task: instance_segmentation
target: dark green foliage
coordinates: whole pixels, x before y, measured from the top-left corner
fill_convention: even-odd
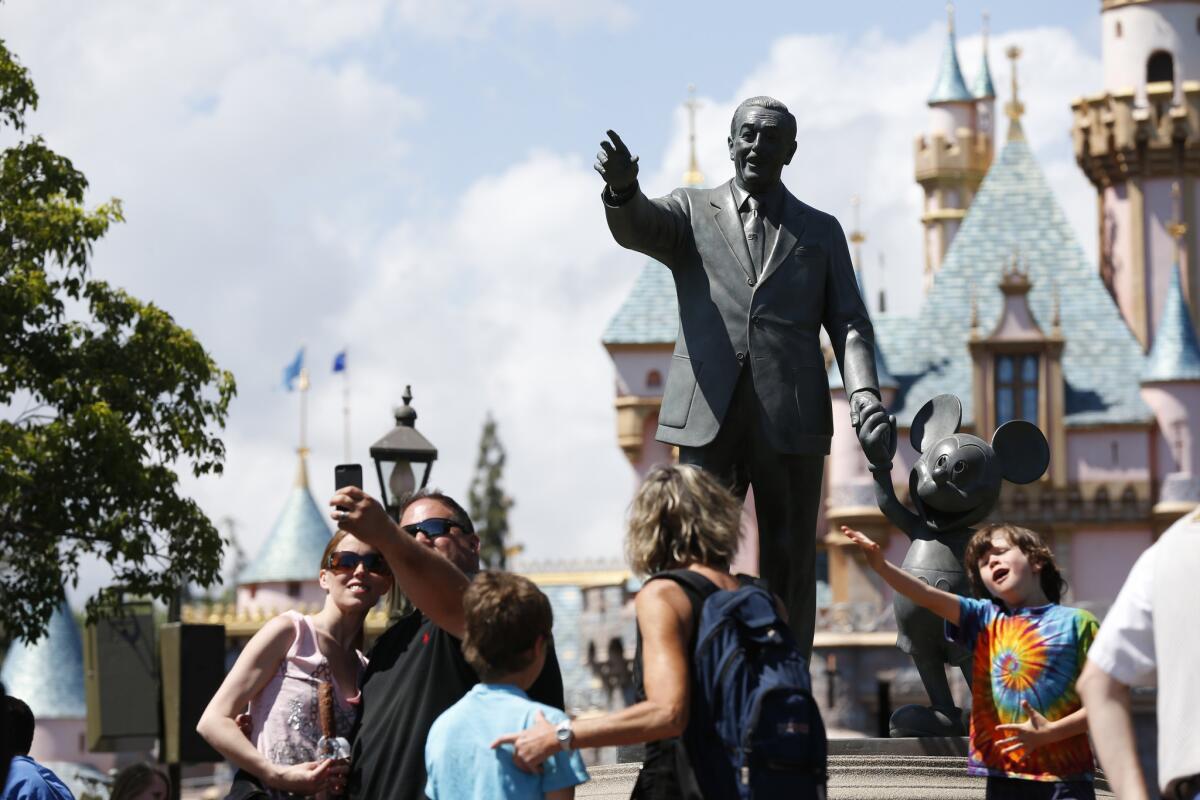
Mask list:
[[[504,493],[502,479],[506,455],[497,433],[497,424],[489,414],[483,426],[475,475],[470,486],[468,500],[470,513],[481,541],[480,558],[486,568],[504,569],[507,563],[506,544],[509,533],[508,512],[514,501]]]
[[[56,154],[37,136],[21,140],[0,154],[0,626],[8,636],[37,639],[58,602],[64,585],[75,582],[81,557],[93,553],[113,566],[113,584],[88,601],[89,619],[113,607],[121,592],[166,600],[187,579],[205,586],[218,580],[223,542],[216,528],[193,501],[180,496],[176,468],[188,468],[197,476],[221,471],[225,448],[213,430],[223,427],[235,386],[232,375],[219,369],[190,331],[178,326],[167,312],[88,275],[92,248],[112,223],[122,221],[120,202],[113,200],[88,211],[83,204],[87,181],[68,159]],[[26,113],[36,107],[37,95],[27,72],[0,41],[0,125],[23,133]]]

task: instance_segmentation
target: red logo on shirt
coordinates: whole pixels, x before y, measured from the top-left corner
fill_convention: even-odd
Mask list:
[[[422,644],[427,645],[430,640],[430,636],[428,632],[425,632],[422,636]]]

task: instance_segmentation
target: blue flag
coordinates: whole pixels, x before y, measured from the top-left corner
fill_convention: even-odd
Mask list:
[[[345,349],[335,355],[332,368],[332,372],[336,373],[346,371],[346,363],[347,353]]]
[[[294,360],[284,368],[283,375],[283,386],[288,391],[294,390],[294,383],[300,376],[303,366],[304,348],[302,347],[298,352]]]

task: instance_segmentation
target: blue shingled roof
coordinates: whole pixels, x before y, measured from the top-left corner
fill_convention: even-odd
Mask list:
[[[1179,266],[1177,262],[1173,267],[1171,279],[1165,299],[1162,315],[1142,378],[1143,383],[1194,380],[1200,380],[1200,345],[1189,315],[1189,310],[1182,289]]]
[[[291,491],[284,507],[273,528],[254,561],[245,568],[238,580],[239,585],[254,583],[317,580],[321,557],[331,537],[331,531],[308,489],[305,468],[302,463],[299,479]]]
[[[629,294],[619,309],[609,322],[602,338],[603,344],[674,344],[679,330],[679,317],[675,286],[669,269],[658,262],[651,260],[645,264]]]
[[[901,386],[895,412],[901,424],[908,425],[919,408],[934,395],[950,392],[962,398],[964,423],[973,419],[972,364],[968,348],[972,295],[976,299],[983,332],[989,332],[999,319],[1003,298],[998,286],[1003,268],[1017,251],[1033,285],[1028,296],[1029,308],[1045,328],[1052,318],[1055,286],[1059,289],[1061,330],[1065,340],[1063,363],[1067,425],[1147,422],[1152,414],[1142,401],[1135,376],[1142,375],[1145,358],[1093,266],[1088,263],[1024,138],[1008,141],[993,164],[971,206],[915,319],[883,315],[875,320],[876,338]]]
[[[972,87],[972,93],[975,99],[993,99],[997,96],[993,83],[990,69],[985,37],[980,69],[975,77]]]
[[[83,653],[80,632],[65,598],[51,617],[46,634],[33,645],[19,640],[12,643],[0,672],[0,679],[9,694],[26,702],[36,719],[83,719],[86,715],[83,667]]]
[[[954,30],[950,27],[937,80],[927,102],[931,105],[939,103],[973,101],[972,94],[967,90],[957,56]]]

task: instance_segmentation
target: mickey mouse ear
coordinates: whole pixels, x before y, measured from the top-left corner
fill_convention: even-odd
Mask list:
[[[910,443],[919,452],[923,452],[940,440],[958,431],[961,423],[962,409],[961,402],[955,395],[943,394],[935,397],[926,403],[915,415],[910,431]]]
[[[1030,483],[1040,478],[1049,465],[1050,454],[1047,440],[1038,427],[1030,422],[1023,420],[1013,420],[999,427],[994,434],[991,445],[997,456],[1002,476],[1012,483],[1023,484]]]

